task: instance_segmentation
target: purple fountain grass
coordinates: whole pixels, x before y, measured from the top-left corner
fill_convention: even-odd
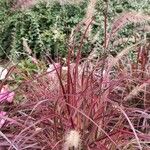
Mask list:
[[[42,76],[34,78],[34,81],[25,81],[23,85],[20,88],[20,93],[25,96],[25,100],[19,105],[9,112],[9,117],[14,119],[22,125],[10,124],[13,128],[7,132],[9,124],[3,125],[2,131],[5,132],[6,137],[19,149],[21,149],[29,147],[33,149],[63,149],[63,148],[71,145],[71,141],[73,146],[74,141],[70,140],[69,143],[64,145],[66,143],[65,134],[74,131],[79,132],[81,141],[80,146],[77,144],[79,140],[76,141],[76,146],[77,145],[83,149],[89,149],[93,150],[98,149],[121,149],[129,147],[136,148],[148,147],[147,142],[150,138],[149,134],[148,119],[148,110],[144,107],[143,94],[138,95],[138,92],[132,94],[134,90],[148,94],[149,90],[148,88],[145,92],[144,87],[149,85],[149,81],[147,75],[137,77],[136,75],[140,70],[134,70],[134,75],[132,68],[127,69],[126,60],[121,58],[128,53],[121,52],[116,58],[112,59],[109,58],[105,60],[105,71],[102,73],[100,68],[102,61],[91,70],[85,69],[80,63],[79,55],[72,67],[70,57],[68,56],[67,64],[65,67],[65,72],[62,71],[64,66],[60,65],[58,67],[55,63],[51,64],[54,68]],[[122,65],[121,69],[118,64],[119,60]],[[51,79],[51,74],[56,73]],[[78,68],[82,68],[80,74]],[[53,84],[53,78],[57,85]],[[5,143],[7,148],[8,144],[9,143]],[[138,45],[134,47],[138,49]],[[50,87],[54,85],[54,89]],[[17,130],[13,129],[17,126]],[[70,135],[75,136],[75,133]],[[111,63],[111,69],[109,66]],[[113,75],[114,71],[116,75]],[[8,123],[8,120],[4,121]],[[14,133],[11,136],[10,133]],[[128,64],[132,62],[129,61]],[[85,73],[85,71],[90,73]],[[130,96],[127,100],[126,98]],[[148,61],[145,65],[147,65]]]
[[[68,49],[68,55],[65,66],[60,63],[62,62],[53,62],[51,58],[47,57],[50,63],[47,72],[40,75],[27,76],[22,83],[16,90],[18,97],[21,96],[23,100],[19,104],[15,103],[6,107],[7,113],[7,117],[4,113],[0,115],[0,122],[2,125],[0,133],[0,148],[21,150],[26,149],[31,149],[36,150],[41,149],[45,150],[47,149],[58,150],[62,149],[67,150],[70,148],[77,149],[81,149],[96,150],[100,149],[105,150],[112,150],[116,149],[120,150],[125,149],[149,149],[150,132],[149,119],[150,108],[149,99],[150,95],[149,80],[150,73],[149,52],[149,44],[145,39],[131,46],[124,49],[115,57],[108,55],[99,59],[96,63],[90,62],[91,66],[89,68],[89,59],[83,62],[81,56],[81,52],[88,29],[92,23],[92,19],[87,26],[84,33],[81,38],[77,53],[76,59],[72,61],[71,57],[74,51],[74,46]],[[128,17],[123,15],[125,22],[121,22],[117,27],[115,24],[112,28],[114,32],[109,34],[113,34],[119,30],[118,26],[121,28],[128,19]],[[137,56],[135,62],[131,61],[128,56],[128,53],[133,50],[137,52]],[[105,50],[107,50],[109,39],[105,34]],[[132,14],[130,12],[130,18],[134,19]],[[107,25],[107,15],[105,24]]]

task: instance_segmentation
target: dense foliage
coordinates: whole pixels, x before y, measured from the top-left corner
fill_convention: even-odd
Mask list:
[[[78,23],[82,18],[84,14],[84,11],[83,6],[79,7],[76,7],[72,5],[63,7],[59,4],[57,3],[51,6],[46,6],[46,4],[43,4],[37,5],[32,9],[24,11],[11,11],[10,13],[10,9],[6,8],[4,9],[8,9],[8,11],[1,15],[1,19],[0,21],[4,24],[1,24],[1,30],[0,34],[1,38],[0,42],[1,44],[1,56],[4,55],[4,50],[8,56],[9,55],[10,55],[16,58],[21,55],[22,55],[26,52],[23,50],[22,39],[23,38],[27,39],[27,42],[35,54],[38,55],[48,50],[49,51],[53,53],[57,51],[63,55],[66,53],[66,41],[70,33],[72,27]],[[5,15],[8,14],[7,16]]]

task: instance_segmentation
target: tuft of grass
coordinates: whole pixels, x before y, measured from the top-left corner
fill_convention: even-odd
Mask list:
[[[8,117],[5,118],[6,122],[1,129],[0,146],[7,149],[15,148],[20,150],[29,148],[34,149],[62,149],[65,142],[65,135],[71,131],[75,131],[79,132],[81,141],[80,146],[83,149],[112,149],[145,149],[149,149],[149,142],[150,138],[149,134],[150,130],[149,125],[149,113],[148,106],[145,106],[145,102],[148,101],[149,89],[149,71],[145,69],[149,66],[148,59],[143,66],[140,64],[144,62],[139,61],[141,57],[137,56],[137,68],[132,68],[132,62],[128,60],[128,51],[134,49],[139,50],[139,46],[143,47],[143,43],[139,43],[120,52],[115,58],[105,58],[105,63],[103,67],[103,58],[98,61],[96,65],[93,65],[92,71],[84,64],[87,62],[81,63],[80,53],[78,53],[77,58],[72,66],[71,53],[73,51],[69,50],[66,66],[60,65],[58,68],[53,61],[53,69],[42,75],[31,78],[27,78],[19,88],[19,93],[24,96],[24,100],[19,104],[15,104],[8,109]],[[55,78],[51,78],[51,74],[52,76]]]
[[[107,35],[107,13],[105,16],[105,43],[103,47],[104,51],[104,55],[95,61],[92,53],[86,60],[83,60],[81,56],[81,52],[87,32],[90,27],[92,20],[87,25],[84,32],[81,37],[79,44],[77,53],[74,59],[74,45],[76,41],[69,46],[68,51],[68,55],[64,64],[60,61],[54,62],[48,55],[47,58],[50,68],[42,74],[24,74],[24,79],[20,86],[16,90],[17,94],[22,96],[23,100],[19,103],[14,103],[13,105],[3,106],[8,116],[0,116],[0,119],[5,119],[5,123],[1,129],[0,134],[0,148],[21,150],[26,149],[31,149],[35,150],[42,149],[53,149],[57,150],[64,149],[66,150],[70,148],[78,150],[79,149],[85,149],[94,150],[98,149],[111,150],[120,149],[118,150],[133,149],[149,149],[150,134],[150,127],[149,116],[150,112],[149,107],[149,100],[150,90],[149,86],[150,82],[149,78],[150,74],[149,51],[149,41],[146,39],[136,43],[131,46],[125,48],[114,57],[108,51],[109,44]],[[135,56],[134,61],[130,59],[129,54],[133,50]],[[36,61],[36,65],[38,66],[39,61]],[[19,76],[19,71],[15,73]],[[116,33],[119,29],[115,29]]]

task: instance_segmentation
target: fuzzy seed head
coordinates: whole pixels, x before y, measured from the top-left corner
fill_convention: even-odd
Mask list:
[[[81,146],[81,138],[79,132],[75,130],[72,130],[68,132],[65,137],[65,141],[64,145],[63,150],[69,150],[70,148],[74,148],[76,150],[80,150]]]

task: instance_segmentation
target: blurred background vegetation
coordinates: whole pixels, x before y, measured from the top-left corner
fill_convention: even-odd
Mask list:
[[[53,2],[49,1],[45,2],[41,2],[35,5],[31,8],[20,9],[15,6],[15,1],[9,0],[1,0],[0,3],[0,58],[8,58],[14,61],[27,57],[28,53],[24,50],[23,43],[23,39],[26,41],[33,54],[36,58],[42,58],[43,54],[48,53],[54,58],[59,55],[59,56],[64,57],[67,53],[68,41],[72,30],[85,16],[87,5],[87,1],[82,1],[81,3],[75,4],[65,3],[63,6],[59,1]],[[112,21],[123,12],[134,11],[141,12],[146,14],[150,14],[150,0],[134,0],[130,1],[126,0],[113,0],[108,2],[109,6],[108,10],[108,14],[109,26],[111,26]],[[96,5],[95,18],[95,22],[92,28],[92,32],[90,36],[84,43],[83,51],[83,55],[88,54],[91,49],[91,47],[94,48],[100,47],[104,41],[104,15],[105,3],[103,0],[99,0]],[[129,24],[120,31],[118,36],[123,38],[132,36],[133,34],[137,34],[136,27],[140,25]],[[139,36],[144,36],[142,31],[138,29]],[[93,36],[98,33],[98,35],[93,43]],[[117,51],[117,48],[111,50]],[[148,34],[148,32],[144,32],[144,34]]]

